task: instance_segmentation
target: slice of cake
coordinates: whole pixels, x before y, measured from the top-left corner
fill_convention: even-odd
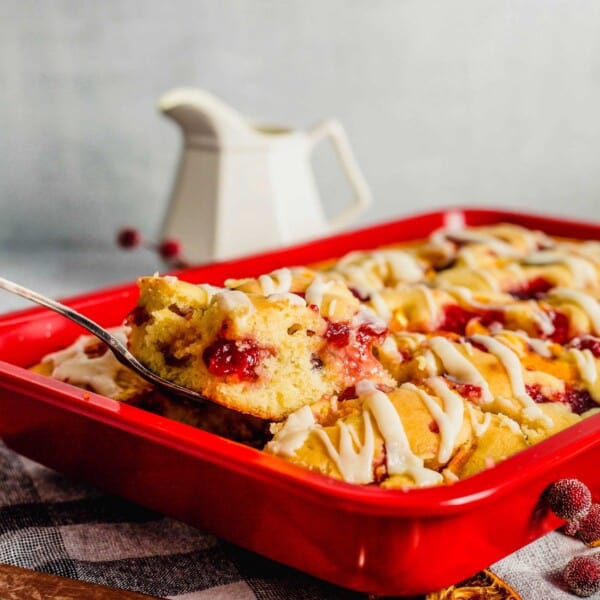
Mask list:
[[[303,405],[337,395],[366,377],[388,386],[393,380],[373,355],[372,346],[387,335],[386,326],[369,309],[364,308],[342,281],[305,269],[283,269],[256,279],[228,282],[228,288],[192,285],[172,277],[148,277],[140,279],[140,300],[128,319],[130,349],[145,365],[161,376],[201,393],[212,401],[245,413],[272,420],[280,420]]]

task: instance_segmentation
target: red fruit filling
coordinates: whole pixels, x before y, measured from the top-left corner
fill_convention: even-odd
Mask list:
[[[538,299],[546,295],[548,291],[554,287],[552,283],[540,276],[529,281],[520,287],[508,292],[514,297],[521,300]]]
[[[354,378],[367,375],[381,370],[381,366],[375,358],[372,352],[372,348],[375,343],[384,339],[388,331],[386,327],[375,322],[365,321],[356,327],[351,323],[329,322],[324,335],[325,339],[328,343],[325,352],[329,352],[335,355],[337,360],[341,360],[344,370],[350,377]]]
[[[349,400],[357,398],[357,394],[356,391],[355,386],[350,386],[341,392],[338,397],[338,400],[341,401]]]
[[[337,347],[344,347],[348,345],[350,341],[350,327],[347,323],[329,322],[324,336],[327,341]]]
[[[431,421],[428,426],[429,430],[433,433],[437,433],[436,434],[440,432],[439,425],[436,421]]]
[[[600,504],[594,503],[584,517],[579,520],[578,536],[587,544],[593,544],[596,542],[600,541]]]
[[[355,298],[362,302],[368,302],[370,299],[370,295],[362,292],[356,288],[354,287],[349,287],[349,289]]]
[[[455,382],[448,380],[449,385],[453,389],[461,396],[466,399],[473,401],[477,401],[481,399],[482,392],[481,387],[473,384]]]
[[[555,402],[562,402],[569,405],[573,413],[577,414],[581,414],[593,408],[598,406],[592,398],[590,394],[587,390],[583,390],[570,387],[566,387],[565,391],[555,393],[550,396],[544,393],[540,385],[536,384],[532,385],[526,385],[526,390],[528,394],[536,403]]]
[[[580,390],[571,388],[567,388],[565,396],[565,402],[570,405],[573,412],[577,414],[581,414],[593,408],[598,406],[591,397],[590,393],[586,390]]]
[[[220,338],[203,351],[203,360],[209,370],[213,375],[222,376],[233,376],[240,381],[255,381],[258,377],[257,369],[264,357],[269,352],[254,341],[250,339],[232,340]]]
[[[596,337],[587,335],[589,336],[584,336],[573,339],[570,344],[571,347],[581,350],[585,350],[587,349],[591,351],[595,358],[600,358],[600,339]]]
[[[546,498],[549,507],[554,514],[562,519],[570,522],[579,519],[588,513],[592,505],[592,498],[590,490],[584,483],[579,480],[571,478],[568,478],[557,481],[549,486],[546,493]]]
[[[552,321],[554,328],[554,332],[550,335],[546,337],[552,341],[564,345],[570,340],[569,329],[569,322],[568,318],[565,314],[555,311],[551,311],[549,315]]]
[[[563,571],[563,579],[566,585],[571,592],[581,597],[587,597],[600,591],[600,561],[597,554],[593,555],[589,555],[577,556],[570,560]]]
[[[438,326],[438,329],[463,335],[468,324],[473,318],[479,320],[483,325],[488,326],[494,323],[498,323],[504,326],[505,318],[503,311],[496,309],[467,309],[457,305],[446,305],[443,309],[443,316],[441,322]]]

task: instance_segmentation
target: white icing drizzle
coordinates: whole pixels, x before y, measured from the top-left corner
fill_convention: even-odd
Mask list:
[[[442,464],[447,463],[451,456],[463,424],[464,410],[464,401],[460,396],[449,389],[443,378],[439,377],[431,377],[426,382],[438,397],[442,399],[444,406],[443,410],[433,397],[411,383],[404,383],[401,387],[417,393],[433,416],[439,428],[440,436],[440,441],[438,453],[438,461]]]
[[[470,338],[477,343],[482,345],[501,362],[509,378],[512,390],[514,395],[527,411],[527,416],[547,420],[548,418],[527,392],[525,386],[521,364],[518,357],[514,351],[507,346],[492,337],[483,335],[474,335]]]
[[[457,255],[464,263],[466,267],[473,269],[478,268],[479,264],[477,256],[473,249],[473,248],[467,246],[460,249]]]
[[[581,350],[572,348],[568,352],[573,358],[583,381],[589,385],[594,385],[598,377],[598,373],[594,356],[590,349]]]
[[[520,252],[508,243],[501,240],[493,236],[477,231],[467,229],[465,230],[450,231],[446,230],[439,230],[431,235],[430,240],[434,243],[447,242],[449,238],[462,242],[482,244],[490,248],[497,256],[504,257],[514,257],[519,256]]]
[[[305,293],[305,297],[307,305],[316,305],[320,310],[323,300],[324,294],[334,285],[334,281],[324,281],[318,274],[307,288]]]
[[[563,253],[558,249],[550,251],[541,251],[532,253],[525,258],[523,262],[529,265],[541,265],[564,264],[572,274],[574,287],[596,286],[598,282],[598,274],[596,268],[592,262],[586,258],[579,256],[574,256]]]
[[[481,437],[485,433],[489,427],[491,423],[492,417],[491,413],[483,413],[483,419],[480,423],[477,418],[477,414],[474,407],[470,403],[466,402],[465,405],[469,413],[471,424],[475,433],[477,437]]]
[[[336,271],[340,273],[349,286],[357,289],[362,294],[366,296],[371,295],[375,290],[372,284],[369,280],[367,272],[365,269],[355,265],[348,265],[341,267],[336,267]]]
[[[436,484],[442,481],[442,476],[437,472],[424,467],[423,459],[415,455],[411,450],[405,430],[399,415],[389,397],[384,393],[378,390],[373,382],[364,379],[356,385],[356,393],[363,401],[364,438],[362,444],[354,428],[339,420],[337,426],[339,430],[339,445],[337,449],[321,425],[316,424],[310,408],[306,406],[291,414],[283,426],[266,447],[273,453],[290,457],[304,444],[309,434],[314,433],[323,444],[329,457],[335,464],[344,480],[351,483],[366,484],[374,480],[373,465],[375,450],[375,432],[371,416],[373,417],[385,443],[387,471],[390,475],[403,474],[411,476],[418,486]]]
[[[556,331],[551,316],[539,306],[534,300],[528,302],[534,322],[539,326],[542,335],[550,336]]]
[[[377,389],[373,382],[364,379],[356,385],[356,392],[360,398],[364,399],[365,405],[373,415],[384,440],[386,451],[386,458],[388,473],[392,474],[409,474],[418,485],[434,484],[442,481],[442,476],[437,472],[423,467],[423,459],[415,455],[411,450],[405,430],[399,415],[387,394]]]
[[[255,311],[255,307],[247,294],[238,290],[226,290],[226,289],[218,292],[215,296],[218,303],[225,310],[230,311],[240,307],[246,307],[249,312]]]
[[[593,297],[583,292],[576,290],[561,288],[555,288],[548,294],[553,298],[575,304],[581,308],[587,315],[593,328],[593,332],[597,335],[600,334],[600,306],[597,300]]]
[[[391,320],[392,316],[392,311],[391,311],[383,298],[380,293],[376,292],[370,292],[370,303],[377,315],[384,319],[387,323]]]
[[[122,390],[116,383],[117,373],[123,368],[108,348],[101,356],[88,356],[85,351],[86,346],[95,341],[95,337],[88,335],[81,335],[73,344],[62,350],[46,355],[43,360],[45,364],[49,363],[53,366],[52,377],[62,381],[68,382],[80,387],[86,387],[105,396],[113,398],[117,397]],[[109,330],[125,345],[127,339],[125,326]]]
[[[197,287],[205,292],[207,296],[208,300],[209,300],[215,295],[220,292],[224,291],[224,289],[220,287],[213,286],[209,284],[198,284]]]
[[[430,322],[434,323],[437,322],[439,311],[438,305],[435,300],[432,290],[428,286],[424,285],[418,285],[415,289],[419,290],[422,295],[430,317]]]
[[[307,305],[305,299],[298,295],[290,292],[283,292],[281,293],[275,293],[267,295],[267,302],[287,302],[292,305],[302,307]]]
[[[396,340],[391,336],[387,336],[384,341],[380,346],[381,351],[390,356],[392,356],[395,363],[400,364],[404,362],[404,358],[398,348]]]
[[[273,439],[267,445],[267,449],[276,454],[289,457],[292,457],[295,453],[305,442],[310,432],[315,425],[314,416],[309,406],[304,406],[301,408],[289,415],[282,428],[276,434]]]
[[[548,358],[552,357],[552,354],[549,348],[549,343],[545,340],[531,337],[525,332],[521,330],[502,330],[497,333],[504,334],[502,333],[513,335],[518,337],[525,341],[531,348],[535,352],[541,356]]]
[[[484,269],[472,269],[472,273],[477,276],[485,282],[491,291],[496,292],[500,291],[499,283],[495,277],[491,273]]]
[[[359,444],[354,430],[342,421],[338,422],[339,436],[339,451],[335,447],[326,432],[320,428],[314,429],[315,434],[321,439],[330,457],[336,465],[343,479],[348,482],[365,484],[373,481],[374,432],[369,413],[366,409],[363,413],[364,431],[364,443]],[[358,447],[357,451],[354,446]]]
[[[388,264],[393,279],[397,282],[401,281],[410,283],[420,281],[423,276],[423,270],[416,258],[407,252],[398,250],[389,250],[387,251],[381,251],[374,253],[380,255]]]
[[[424,371],[428,377],[432,377],[436,375],[438,370],[438,365],[434,353],[429,350],[425,350],[423,353],[418,356],[416,360],[419,369]]]
[[[292,282],[292,275],[290,269],[286,268],[282,268],[274,271],[267,275],[263,275],[259,276],[258,281],[262,291],[263,295],[267,296],[278,293],[286,293],[290,291]]]
[[[522,431],[518,423],[513,419],[504,414],[498,413],[498,419],[505,425],[514,433],[522,435]]]
[[[480,387],[482,394],[482,399],[486,404],[492,401],[493,397],[486,381],[481,374],[475,367],[450,341],[443,337],[439,336],[435,336],[429,340],[429,346],[442,362],[443,366],[448,374],[460,382],[467,383]]]

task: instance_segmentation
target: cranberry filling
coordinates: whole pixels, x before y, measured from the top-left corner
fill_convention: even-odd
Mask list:
[[[525,385],[527,394],[531,397],[534,402],[539,403],[551,402],[553,400],[545,395],[543,393],[540,385],[537,384],[533,385]]]
[[[213,375],[222,376],[234,376],[240,381],[255,381],[258,377],[257,368],[267,351],[251,339],[233,340],[219,338],[211,345],[206,348],[203,353],[203,360],[209,370]]]
[[[570,405],[573,412],[577,414],[581,414],[593,408],[598,406],[594,401],[587,390],[568,388],[565,395],[565,402]]]
[[[569,405],[573,413],[577,414],[581,414],[593,408],[598,406],[594,401],[587,390],[576,389],[572,387],[567,387],[563,393],[557,393],[550,397],[543,393],[540,385],[526,385],[526,390],[529,395],[536,403],[555,402],[559,401]]]
[[[387,334],[387,327],[379,325],[375,323],[366,322],[361,324],[356,332],[356,339],[360,344],[367,345],[372,343],[378,340],[382,340]]]
[[[592,336],[588,335],[576,338],[571,341],[571,347],[581,350],[590,350],[595,358],[600,358],[600,338]]]
[[[553,310],[550,315],[554,328],[554,332],[547,337],[552,341],[564,345],[570,340],[569,331],[569,319],[565,314]]]
[[[431,421],[428,426],[429,430],[433,433],[439,434],[438,433],[440,432],[439,425],[436,421]]]
[[[463,335],[468,324],[473,319],[479,320],[483,325],[488,326],[495,322],[504,325],[505,320],[503,311],[496,309],[467,309],[457,305],[446,305],[443,310],[443,317],[438,329]]]
[[[388,331],[386,327],[372,321],[365,321],[356,327],[351,323],[328,322],[327,328],[323,336],[327,343],[326,352],[332,351],[343,363],[345,371],[352,377],[360,377],[367,373],[373,373],[376,369],[380,368],[380,364],[376,361],[371,348],[376,342],[384,339]]]
[[[362,293],[361,291],[354,287],[349,287],[349,289],[355,298],[362,302],[367,302],[371,299],[369,294]]]
[[[474,384],[456,382],[452,381],[447,381],[450,385],[458,394],[464,398],[472,401],[476,401],[481,399],[481,394],[482,392],[481,387]]]
[[[350,328],[348,324],[336,322],[329,322],[324,336],[329,343],[340,348],[348,345],[350,340]]]
[[[514,297],[521,300],[538,299],[544,296],[553,286],[553,284],[543,277],[536,277],[518,288],[508,292]]]
[[[350,386],[341,392],[338,397],[338,400],[341,401],[349,400],[357,398],[357,394],[356,391],[355,386]]]

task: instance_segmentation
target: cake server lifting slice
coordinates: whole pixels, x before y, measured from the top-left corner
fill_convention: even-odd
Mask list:
[[[127,348],[123,343],[108,331],[92,320],[73,309],[63,304],[0,276],[0,288],[43,306],[58,313],[82,327],[94,336],[106,344],[109,349],[120,363],[129,368],[145,380],[166,392],[180,396],[197,403],[204,403],[208,399],[195,391],[168,380],[156,374],[143,365]]]

